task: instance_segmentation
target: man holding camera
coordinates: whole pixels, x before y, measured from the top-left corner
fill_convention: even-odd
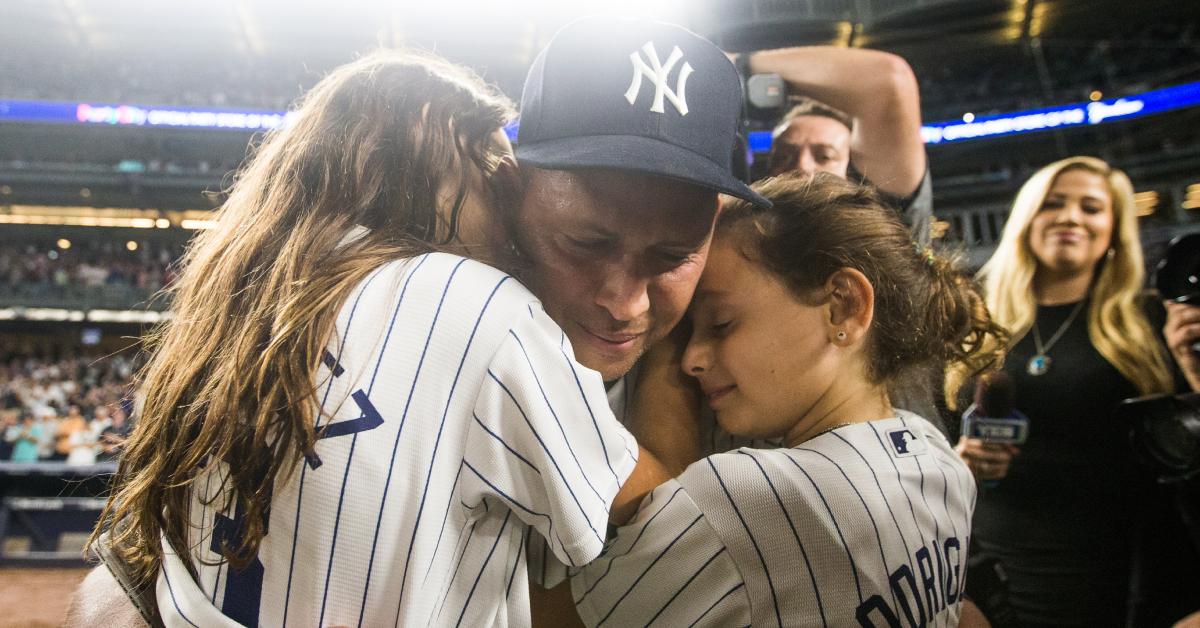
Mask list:
[[[776,74],[786,82],[789,95],[801,97],[774,128],[769,171],[772,176],[789,171],[828,172],[847,179],[853,172],[873,184],[897,209],[919,243],[929,244],[932,201],[928,166],[922,137],[918,83],[908,62],[893,54],[876,50],[822,46],[812,46],[742,53],[734,58],[744,74]]]
[[[741,53],[732,57],[745,78],[761,74],[776,74],[786,83],[789,99],[795,103],[774,127],[768,174],[773,176],[791,171],[831,173],[843,178],[861,178],[874,185],[909,227],[917,244],[927,246],[931,243],[932,197],[929,170],[922,136],[918,82],[909,64],[898,55],[876,50],[827,46],[809,46]],[[893,405],[930,417],[938,416],[934,388],[940,374],[918,370],[904,375],[890,387]]]

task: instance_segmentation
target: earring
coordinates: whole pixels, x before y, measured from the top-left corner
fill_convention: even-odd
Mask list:
[[[835,336],[838,341],[844,341],[847,337],[847,333],[843,330],[838,330]]]

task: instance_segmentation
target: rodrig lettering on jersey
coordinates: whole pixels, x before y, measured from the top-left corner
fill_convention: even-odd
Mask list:
[[[888,578],[894,605],[880,593],[873,595],[858,605],[855,616],[863,628],[911,626],[923,626],[933,622],[936,617],[959,600],[965,583],[966,557],[965,545],[970,541],[961,542],[957,537],[952,536],[941,540],[932,539],[913,554],[911,563],[903,564],[891,572]]]

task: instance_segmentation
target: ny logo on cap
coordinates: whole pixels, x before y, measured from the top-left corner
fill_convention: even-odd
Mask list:
[[[685,93],[687,79],[693,71],[692,65],[685,61],[678,75],[676,86],[674,92],[666,85],[671,71],[683,54],[678,45],[674,47],[664,66],[661,62],[652,42],[647,42],[641,49],[645,54],[650,63],[645,62],[637,50],[630,55],[634,70],[631,85],[624,95],[631,106],[635,104],[639,93],[643,78],[649,78],[655,85],[655,95],[650,111],[664,114],[664,98],[669,99],[681,115],[687,115],[688,111]]]

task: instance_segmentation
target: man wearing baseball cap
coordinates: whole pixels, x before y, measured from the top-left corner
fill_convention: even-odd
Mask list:
[[[682,317],[704,265],[719,192],[770,205],[733,175],[731,166],[742,102],[742,87],[735,67],[714,44],[676,25],[614,18],[585,18],[564,27],[534,61],[524,87],[516,155],[527,186],[518,219],[518,240],[533,263],[531,287],[572,342],[578,360],[612,382],[626,373],[647,348],[666,334]]]
[[[578,362],[599,372],[609,384],[609,404],[643,446],[671,470],[679,471],[698,454],[693,432],[666,420],[641,423],[624,412],[635,377],[630,372],[644,352],[673,329],[685,313],[705,264],[720,192],[769,206],[768,202],[732,174],[742,102],[742,87],[736,68],[716,45],[680,27],[656,22],[597,17],[581,19],[563,28],[533,62],[523,91],[516,154],[525,187],[516,227],[517,239],[532,268],[524,279],[569,338]],[[545,616],[548,625],[575,617],[568,593],[548,597],[532,586],[534,620]],[[534,583],[553,586],[565,577],[565,570],[548,556],[543,544],[531,543],[529,566]]]
[[[523,197],[515,219],[519,248],[529,260],[529,273],[523,277],[571,342],[577,361],[612,381],[625,375],[646,349],[665,336],[683,316],[703,269],[721,192],[764,204],[768,202],[731,174],[741,101],[740,80],[733,65],[713,44],[680,27],[660,23],[606,18],[585,18],[563,28],[534,62],[524,91],[517,151]],[[128,608],[128,601],[111,580],[84,587],[79,600],[92,608],[101,603]],[[671,458],[670,442],[658,440],[664,458]],[[564,416],[561,421],[587,421],[588,417]],[[557,394],[572,392],[551,390],[546,404]],[[481,590],[477,595],[505,594]],[[602,475],[610,469],[588,469]]]

